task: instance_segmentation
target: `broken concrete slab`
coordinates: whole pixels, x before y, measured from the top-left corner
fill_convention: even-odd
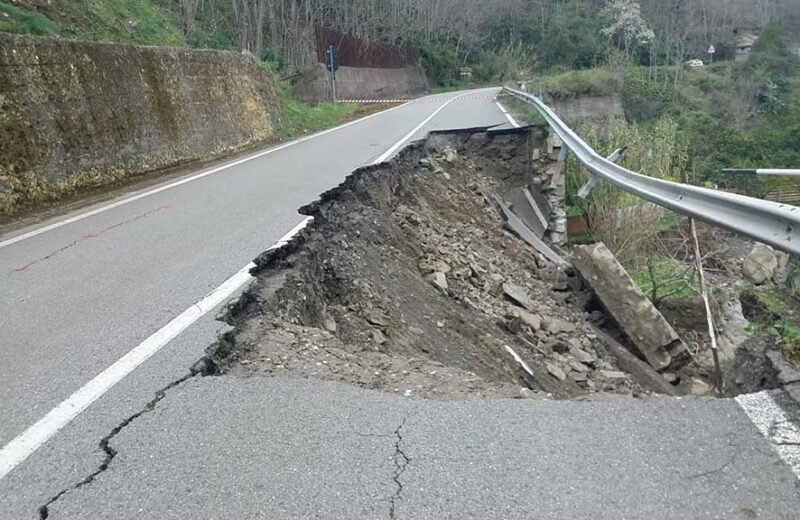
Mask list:
[[[495,197],[495,201],[499,210],[500,214],[508,228],[512,230],[518,236],[555,265],[564,268],[567,264],[560,255],[534,233],[531,229],[527,227],[517,215],[513,213],[503,201],[499,197]]]
[[[638,358],[630,352],[622,345],[600,329],[593,327],[596,335],[608,352],[614,359],[617,366],[622,370],[628,373],[644,388],[648,388],[660,393],[667,395],[679,395],[678,390],[666,379],[649,365]]]
[[[546,363],[546,367],[549,374],[550,374],[557,379],[561,381],[566,380],[566,375],[562,369],[558,366],[552,363]]]
[[[502,286],[502,290],[504,295],[515,304],[528,310],[534,310],[535,307],[530,297],[530,291],[523,287],[511,284],[504,283]]]
[[[552,334],[565,333],[570,333],[576,331],[576,326],[572,323],[556,318],[552,317],[548,317],[543,320],[542,325],[542,329]]]
[[[429,279],[434,286],[446,295],[448,290],[448,285],[447,278],[444,272],[436,272],[430,275]]]
[[[620,371],[604,370],[600,370],[599,373],[602,377],[611,380],[618,380],[625,379],[629,376],[625,373]]]
[[[519,317],[521,322],[531,328],[534,332],[540,330],[542,325],[542,319],[539,315],[530,313],[525,311],[519,311]]]
[[[603,243],[577,247],[572,262],[624,333],[653,367],[659,371],[673,364],[685,364],[689,357],[688,351],[680,338],[672,327],[639,288],[613,254]]]

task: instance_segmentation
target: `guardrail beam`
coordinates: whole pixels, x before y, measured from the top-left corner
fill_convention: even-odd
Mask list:
[[[794,255],[800,256],[800,207],[792,206],[670,181],[646,176],[615,164],[597,153],[570,128],[545,104],[537,97],[505,86],[505,91],[524,101],[534,105],[563,143],[593,175],[608,181],[620,189],[668,209],[744,235]]]

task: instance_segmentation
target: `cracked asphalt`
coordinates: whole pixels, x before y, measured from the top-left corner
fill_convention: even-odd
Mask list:
[[[303,219],[295,210],[342,181],[354,169],[374,161],[457,93],[432,97],[158,193],[0,248],[0,345],[0,446],[5,446],[86,383],[247,264]],[[142,410],[158,390],[183,377],[222,328],[211,311],[121,381],[0,480],[0,520],[39,519],[38,509],[54,496],[93,473],[107,457],[98,443],[124,420]],[[506,122],[489,94],[452,102],[412,137],[420,138],[429,130],[499,124]],[[173,176],[170,180],[0,236],[0,242],[177,180]],[[185,172],[187,177],[209,170],[204,168]]]
[[[129,424],[111,442],[117,454],[111,466],[88,485],[70,491],[50,507],[51,518],[88,519],[170,518],[394,519],[492,518],[515,519],[747,519],[751,510],[761,519],[795,520],[800,507],[798,480],[732,400],[608,398],[588,401],[476,400],[428,401],[360,389],[335,383],[269,378],[195,377],[169,391],[156,408]]]

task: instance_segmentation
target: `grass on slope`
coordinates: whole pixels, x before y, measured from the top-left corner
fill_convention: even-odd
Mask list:
[[[150,0],[59,0],[55,2],[44,2],[37,0],[23,0],[14,6],[7,0],[0,0],[0,30],[10,32],[43,36],[61,36],[88,40],[171,46],[186,46],[185,41],[181,32],[170,15]]]
[[[17,7],[6,2],[0,1],[0,31],[16,33],[29,34],[41,36],[48,36],[58,34],[61,30],[60,26],[45,16],[35,11],[31,11]]]

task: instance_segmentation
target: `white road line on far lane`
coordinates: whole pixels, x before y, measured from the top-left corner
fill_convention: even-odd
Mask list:
[[[401,147],[409,140],[423,127],[435,117],[439,113],[452,102],[468,94],[463,94],[449,99],[439,107],[417,126],[399,141],[380,156],[372,163],[374,165],[383,162],[389,158]]]
[[[502,104],[498,101],[495,101],[495,103],[507,119],[512,126],[519,129],[520,125],[518,123]]]
[[[737,396],[735,400],[745,412],[756,427],[767,440],[780,457],[800,480],[800,430],[789,418],[784,411],[766,391],[757,393]]]
[[[219,286],[130,351],[70,396],[0,450],[0,480],[4,477],[101,396],[195,322],[229,297],[252,279],[250,271],[256,265],[251,262]],[[445,107],[461,95],[448,100],[413,130],[371,164],[382,162],[409,140],[420,129]],[[271,249],[282,247],[304,228],[312,219],[308,216],[279,240]],[[227,168],[278,150],[272,149],[220,168]],[[180,184],[211,174],[214,170],[184,180]],[[126,203],[148,195],[142,194],[119,202]],[[147,193],[151,194],[179,184],[174,183]],[[102,211],[94,211],[78,217],[85,218]],[[99,209],[104,211],[116,206],[110,205]],[[355,121],[339,128],[359,122]],[[335,130],[331,129],[316,136]],[[278,148],[288,147],[291,143]],[[48,229],[42,228],[42,233]]]
[[[378,112],[333,128],[322,131],[243,158],[203,172],[115,202],[56,222],[0,242],[0,249],[61,227],[96,215],[150,196],[188,183],[250,161],[285,149],[321,136],[358,124],[367,120],[400,109],[409,103],[405,103],[384,111]]]

